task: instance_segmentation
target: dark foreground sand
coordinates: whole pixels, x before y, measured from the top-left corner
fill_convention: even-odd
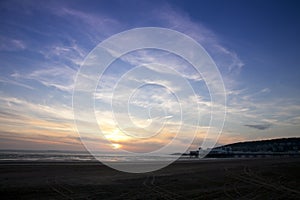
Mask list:
[[[162,170],[151,173],[143,174],[130,174],[117,171],[97,163],[0,163],[0,191],[1,199],[186,199],[190,200],[195,199],[300,199],[300,158],[262,158],[256,159],[251,159],[220,160],[206,161],[177,162]]]

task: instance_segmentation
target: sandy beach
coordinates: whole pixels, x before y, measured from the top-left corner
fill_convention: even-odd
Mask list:
[[[295,199],[300,198],[300,175],[299,171],[300,167],[300,158],[253,158],[251,159],[228,159],[189,161],[176,162],[165,168],[155,172],[143,174],[133,174],[121,172],[111,169],[99,163],[82,163],[78,162],[58,163],[36,162],[32,163],[28,162],[2,162],[0,165],[0,190],[2,199]]]

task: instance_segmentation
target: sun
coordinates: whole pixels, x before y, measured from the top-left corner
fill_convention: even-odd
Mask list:
[[[112,142],[117,142],[124,141],[128,140],[128,137],[118,129],[113,130],[115,131],[109,133],[105,135],[106,139],[107,139]]]
[[[121,145],[116,143],[113,143],[112,146],[114,149],[118,149],[121,148]]]
[[[107,140],[109,140],[111,143],[112,148],[114,149],[118,149],[122,148],[122,145],[118,143],[128,141],[129,138],[122,132],[118,129],[113,129],[115,130],[111,132],[106,134],[105,136]]]

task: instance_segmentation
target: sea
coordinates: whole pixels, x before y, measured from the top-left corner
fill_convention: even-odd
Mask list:
[[[41,162],[94,162],[99,161],[95,157],[88,152],[66,151],[61,151],[51,150],[47,151],[25,150],[0,150],[0,162],[10,162],[8,161],[15,162],[36,162],[34,161]],[[100,161],[105,162],[116,162],[139,161],[172,161],[178,157],[178,155],[165,154],[152,156],[131,156],[119,154],[111,153],[100,153],[96,155]],[[189,160],[194,158],[185,157],[181,157],[180,160],[188,159]]]

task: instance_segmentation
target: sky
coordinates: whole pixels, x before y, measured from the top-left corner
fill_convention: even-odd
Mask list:
[[[239,1],[233,0],[141,1],[47,1],[13,1],[0,1],[0,149],[69,150],[83,150],[84,146],[80,138],[104,151],[115,149],[123,149],[135,152],[148,152],[161,148],[170,142],[178,130],[184,137],[175,142],[178,148],[185,145],[192,138],[191,149],[199,146],[205,137],[210,138],[206,130],[217,128],[209,125],[211,102],[211,98],[205,79],[187,62],[177,55],[160,50],[151,49],[135,51],[125,55],[113,62],[100,79],[94,95],[95,113],[99,127],[107,140],[111,141],[111,147],[105,146],[101,138],[96,139],[100,133],[94,131],[78,133],[74,118],[72,99],[78,71],[91,51],[100,43],[115,34],[135,28],[148,27],[158,27],[171,29],[187,35],[200,44],[214,61],[222,77],[226,91],[226,116],[223,130],[217,141],[217,145],[243,141],[300,136],[300,53],[300,22],[299,3],[295,1]],[[195,91],[195,98],[188,95],[185,84],[177,84],[179,76],[188,82]],[[129,100],[125,98],[132,87],[139,83],[148,83],[144,87],[134,92]],[[128,111],[123,105],[129,102],[130,106]],[[195,104],[200,107],[199,113],[195,111]],[[89,127],[89,119],[84,119],[87,127]],[[183,120],[180,111],[186,112]],[[178,102],[177,95],[184,97]],[[194,123],[199,119],[199,114],[201,119],[199,124]],[[112,99],[115,104],[111,105]]]

